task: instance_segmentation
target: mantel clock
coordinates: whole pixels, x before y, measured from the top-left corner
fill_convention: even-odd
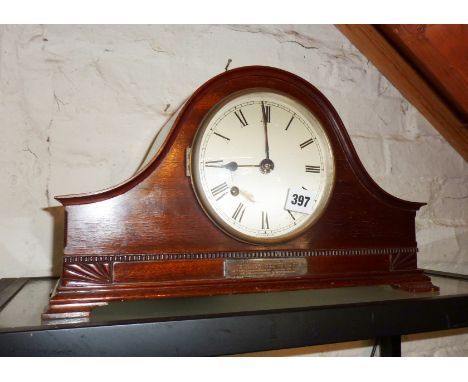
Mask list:
[[[66,228],[62,278],[43,317],[47,320],[64,318],[86,319],[93,308],[113,301],[139,299],[381,284],[386,284],[412,291],[438,290],[417,267],[414,214],[423,204],[401,200],[386,193],[367,174],[335,109],[315,87],[301,78],[288,72],[270,67],[252,66],[231,70],[214,77],[199,88],[184,105],[161,146],[152,159],[131,179],[113,188],[90,194],[56,197],[66,209]]]

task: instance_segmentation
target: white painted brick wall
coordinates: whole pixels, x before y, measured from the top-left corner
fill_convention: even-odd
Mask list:
[[[64,218],[57,211],[54,195],[95,191],[122,182],[130,176],[138,165],[153,136],[184,99],[209,78],[223,71],[230,58],[230,68],[248,65],[269,65],[285,69],[301,76],[319,88],[330,100],[342,117],[365,167],[382,188],[400,198],[429,203],[417,215],[417,237],[420,249],[419,266],[453,272],[468,273],[467,247],[468,243],[468,165],[378,71],[332,26],[56,26],[0,26],[0,191],[0,277],[50,275],[58,269],[61,241],[58,231],[54,242],[53,215],[60,221]],[[410,337],[402,349],[407,355],[436,355],[467,354],[468,334],[458,332],[454,335],[430,338]],[[363,355],[370,353],[369,342],[306,349],[314,354]]]

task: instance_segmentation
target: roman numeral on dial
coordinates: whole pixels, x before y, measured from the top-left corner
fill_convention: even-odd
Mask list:
[[[262,229],[269,229],[269,225],[268,216],[267,212],[263,211],[262,212]]]
[[[214,132],[214,134],[228,141],[230,141],[230,138],[227,137],[216,132]]]
[[[240,223],[241,222],[246,208],[243,203],[239,203],[239,204],[232,216],[232,218]]]
[[[244,127],[248,125],[248,123],[241,109],[238,109],[240,110],[234,112],[234,113],[240,122],[243,128]]]
[[[222,194],[219,198],[216,200],[218,200],[226,194],[225,191],[227,191],[229,187],[228,186],[225,181],[219,185],[211,189],[212,194],[215,198],[216,197],[221,194]]]
[[[263,102],[262,103],[262,120],[267,121],[265,122],[270,123],[271,119],[271,106],[265,106]]]
[[[312,143],[314,142],[314,138],[312,138],[300,144],[300,148],[302,149],[306,147]]]
[[[320,173],[320,166],[314,166],[306,165],[305,167],[305,171],[307,172],[314,173]]]
[[[288,129],[290,126],[294,118],[294,116],[292,116],[287,125],[285,129],[285,130],[289,130]]]

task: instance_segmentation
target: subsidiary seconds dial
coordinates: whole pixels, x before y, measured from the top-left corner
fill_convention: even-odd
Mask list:
[[[226,233],[239,240],[254,243],[274,243],[288,240],[298,235],[319,218],[329,199],[334,179],[334,160],[330,143],[320,123],[308,109],[291,97],[271,91],[251,90],[228,98],[212,109],[198,130],[192,146],[191,157],[191,173],[194,190],[203,209],[214,223]]]

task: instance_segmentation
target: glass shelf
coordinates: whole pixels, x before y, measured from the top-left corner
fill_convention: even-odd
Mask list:
[[[440,292],[432,293],[409,293],[386,285],[376,286],[352,287],[261,293],[182,298],[173,298],[136,301],[113,302],[106,306],[97,308],[92,311],[90,323],[102,323],[118,321],[145,319],[160,319],[266,311],[279,311],[306,308],[314,308],[350,304],[375,303],[399,300],[406,300],[437,299],[449,296],[462,295],[468,295],[468,280],[436,276],[431,276],[433,283],[440,287]],[[48,302],[49,295],[57,279],[30,279],[6,306],[0,312],[0,328],[14,328],[43,326],[40,319],[41,314]]]

